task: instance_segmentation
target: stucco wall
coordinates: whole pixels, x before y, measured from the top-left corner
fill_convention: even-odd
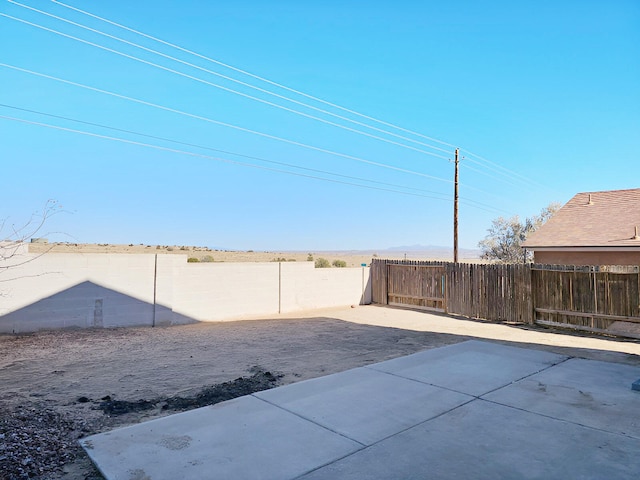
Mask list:
[[[223,263],[189,264],[183,255],[46,254],[41,256],[26,253],[12,258],[7,262],[0,262],[0,333],[16,333],[55,328],[76,327],[107,327],[145,325],[166,325],[202,321],[219,321],[251,316],[270,316],[288,312],[370,302],[369,268],[315,269],[312,263]],[[9,263],[19,264],[3,270]]]
[[[640,251],[622,251],[618,252],[612,251],[604,251],[600,252],[596,251],[591,252],[569,251],[534,251],[534,262],[542,264],[569,265],[640,265]]]

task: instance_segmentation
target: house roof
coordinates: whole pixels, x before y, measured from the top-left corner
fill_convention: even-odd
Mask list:
[[[533,249],[537,247],[636,247],[640,248],[640,238],[633,238],[640,233],[640,188],[636,189],[578,193],[549,220],[536,231],[530,234],[522,246]]]

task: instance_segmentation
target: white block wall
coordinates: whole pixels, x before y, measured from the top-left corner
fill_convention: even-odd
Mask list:
[[[186,263],[186,256],[178,255],[48,254],[43,255],[23,254],[0,264],[0,333],[16,333],[68,327],[104,327],[177,324],[198,321],[219,321],[258,316],[273,316],[282,313],[370,302],[369,268],[315,269],[311,262],[285,263]],[[10,262],[19,265],[6,269]]]
[[[356,305],[363,303],[370,303],[369,272],[369,268],[328,268],[316,269],[312,262],[299,263],[292,262],[281,264],[282,272],[281,287],[281,313],[341,306]]]
[[[151,323],[153,315],[153,284],[154,256],[132,255],[100,255],[52,254],[39,256],[29,254],[21,256],[23,264],[1,271],[0,280],[0,332],[17,332],[32,331],[44,328],[87,327],[111,327]]]
[[[278,313],[278,263],[198,263],[190,264],[185,262],[174,270],[174,287],[173,310],[182,315],[202,321],[213,321],[260,315],[272,315]]]

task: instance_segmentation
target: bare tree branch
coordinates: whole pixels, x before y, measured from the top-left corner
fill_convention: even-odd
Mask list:
[[[52,246],[43,253],[20,262],[10,262],[6,264],[10,259],[20,255],[20,251],[24,248],[24,244],[30,239],[36,236],[42,229],[49,218],[63,211],[57,201],[49,199],[45,204],[42,210],[38,212],[34,212],[26,222],[17,227],[13,224],[9,226],[8,223],[9,216],[0,221],[0,260],[5,265],[0,265],[0,274],[8,270],[25,264],[35,260],[49,251],[54,247]],[[4,233],[6,229],[10,232],[8,235]]]

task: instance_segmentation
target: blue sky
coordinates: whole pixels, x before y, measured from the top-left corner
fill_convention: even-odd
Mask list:
[[[460,247],[475,248],[496,216],[531,216],[553,201],[565,202],[578,192],[640,187],[640,3],[634,0],[476,1],[164,1],[154,0],[94,2],[70,0],[63,3],[331,103],[402,128],[397,129],[324,104],[82,14],[49,0],[23,0],[19,3],[191,63],[198,69],[92,32],[7,1],[0,3],[0,114],[0,128],[0,169],[4,181],[0,193],[1,217],[18,224],[53,198],[67,212],[51,217],[44,232],[53,240],[100,243],[184,244],[235,249],[278,250],[380,249],[398,245],[452,245],[453,147],[461,147],[460,190]],[[25,21],[91,42],[175,71],[171,72],[29,25]],[[211,83],[323,119],[326,123],[214,87]],[[215,72],[308,105],[315,110],[209,73]],[[256,168],[220,161],[212,157],[269,168]],[[365,135],[332,125],[328,121],[369,134]],[[83,88],[78,84],[113,93],[120,97]]]

